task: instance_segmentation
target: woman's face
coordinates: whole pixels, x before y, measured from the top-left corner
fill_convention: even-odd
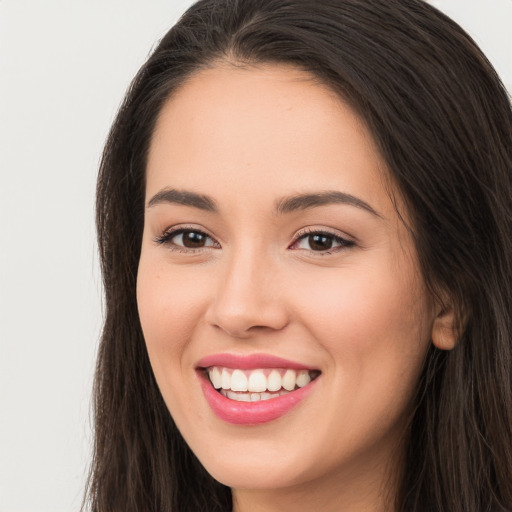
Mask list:
[[[348,105],[305,72],[281,66],[238,68],[225,64],[198,73],[165,104],[157,123],[148,159],[145,220],[137,290],[140,318],[154,374],[167,405],[184,438],[208,471],[219,481],[236,489],[273,489],[326,482],[367,480],[369,488],[383,477],[386,464],[397,460],[397,445],[430,338],[435,315],[422,280],[410,236],[399,219],[391,198],[387,169],[366,126]]]

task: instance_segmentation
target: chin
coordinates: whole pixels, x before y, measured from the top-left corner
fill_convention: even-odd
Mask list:
[[[265,490],[291,487],[304,481],[297,472],[297,468],[290,467],[289,464],[253,463],[244,459],[233,464],[228,464],[227,461],[214,461],[210,464],[204,464],[205,468],[214,479],[223,484],[233,489],[242,489]]]

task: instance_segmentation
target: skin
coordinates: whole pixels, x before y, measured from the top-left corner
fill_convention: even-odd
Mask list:
[[[413,244],[390,199],[390,176],[367,127],[345,102],[305,72],[284,66],[237,67],[224,62],[196,74],[169,99],[159,116],[150,149],[147,170],[145,223],[137,291],[140,318],[154,374],[170,412],[190,447],[214,478],[233,488],[235,511],[312,510],[389,511],[402,456],[400,442],[410,404],[429,342],[442,339],[449,319],[430,299],[420,274]],[[303,402],[279,419],[255,427],[225,424],[210,409],[200,387],[195,365],[200,357],[223,352],[241,354],[268,353],[322,370],[314,390]],[[355,196],[370,206],[375,212],[349,204],[329,204],[277,215],[274,204],[292,194],[337,191]],[[215,201],[218,212],[163,201],[148,205],[155,195],[168,188],[210,196]],[[195,249],[183,247],[181,237],[168,238],[164,244],[154,241],[176,226],[207,233],[206,246]],[[321,251],[313,249],[303,229],[329,232],[352,243]]]

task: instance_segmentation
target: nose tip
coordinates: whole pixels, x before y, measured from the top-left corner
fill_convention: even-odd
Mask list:
[[[206,319],[209,324],[223,331],[231,337],[243,339],[266,331],[271,332],[283,329],[289,321],[285,303],[277,289],[272,274],[267,270],[263,276],[258,277],[253,269],[240,269],[231,271],[227,279],[223,279],[219,286],[216,296],[207,310]]]
[[[224,298],[218,301],[210,310],[209,323],[234,338],[248,338],[255,334],[267,331],[277,331],[283,329],[288,323],[286,315],[283,308],[274,303],[257,303],[252,296],[249,300],[240,300],[236,302],[228,302]]]
[[[269,304],[261,307],[248,308],[243,304],[238,303],[235,307],[230,307],[225,304],[217,304],[210,316],[210,324],[223,331],[231,337],[242,339],[248,338],[255,334],[261,333],[267,331],[269,332],[281,330],[287,325],[286,315],[282,312],[278,306],[273,306]]]

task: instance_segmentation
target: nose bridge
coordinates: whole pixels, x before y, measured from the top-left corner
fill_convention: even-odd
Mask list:
[[[277,264],[262,243],[253,240],[250,244],[243,244],[239,247],[233,249],[225,258],[215,299],[209,309],[209,321],[232,336],[239,337],[246,337],[257,328],[280,329],[286,325],[287,321],[285,304],[280,300],[278,287],[277,272]]]

